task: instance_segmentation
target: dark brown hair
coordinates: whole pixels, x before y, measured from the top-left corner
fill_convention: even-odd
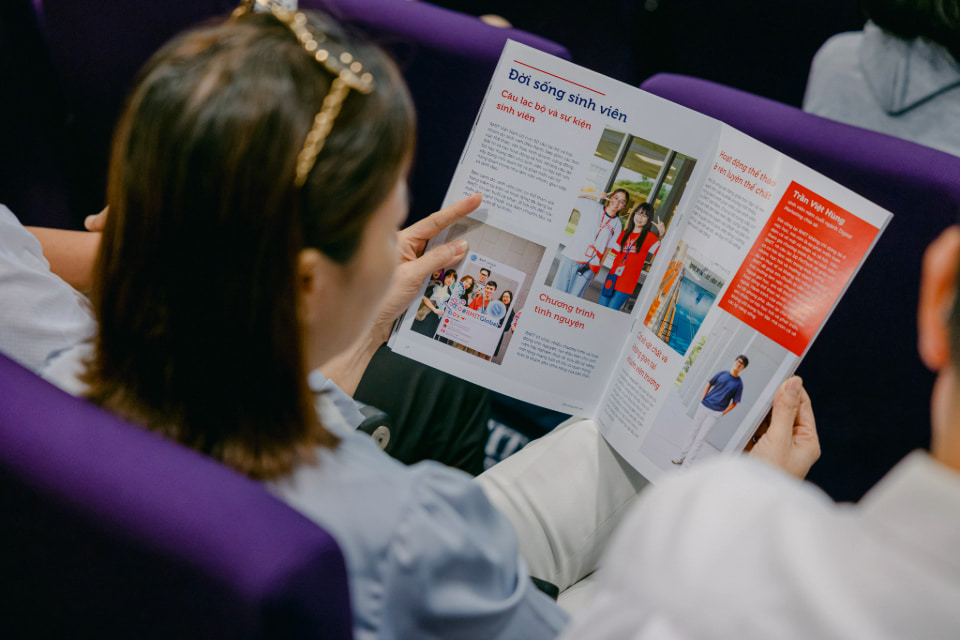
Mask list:
[[[371,214],[391,191],[412,152],[414,133],[413,105],[398,71],[380,50],[348,39],[325,17],[310,13],[310,25],[352,53],[375,77],[372,94],[349,93],[303,188],[294,187],[296,159],[333,79],[305,50],[289,28],[268,14],[254,14],[235,21],[186,33],[162,48],[143,69],[115,133],[108,187],[109,215],[96,268],[93,301],[100,328],[84,380],[94,401],[260,480],[288,473],[299,462],[312,460],[314,446],[334,446],[338,440],[319,424],[308,388],[298,317],[296,279],[299,251],[311,246],[342,265],[354,255]]]
[[[629,237],[634,231],[636,227],[635,218],[637,212],[642,209],[647,218],[647,222],[642,229],[634,244],[635,249],[638,253],[653,225],[653,218],[654,208],[652,203],[646,201],[641,203],[629,214],[627,224],[622,234],[620,250],[622,252],[627,251],[626,246]]]
[[[880,27],[894,35],[904,39],[924,37],[945,47],[956,60],[960,60],[960,0],[860,0],[861,9],[865,17],[872,20]]]

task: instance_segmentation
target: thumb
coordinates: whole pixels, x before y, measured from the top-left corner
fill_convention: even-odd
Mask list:
[[[425,253],[418,259],[408,264],[408,268],[415,265],[418,272],[419,279],[425,278],[437,270],[453,265],[462,259],[466,253],[468,245],[467,240],[459,239],[433,248]]]
[[[99,213],[87,216],[84,221],[84,225],[87,230],[93,232],[98,232],[103,231],[108,213],[108,206]]]
[[[778,442],[791,442],[793,434],[793,430],[801,404],[802,379],[798,376],[792,376],[780,386],[774,398],[771,420],[769,428],[766,435]]]

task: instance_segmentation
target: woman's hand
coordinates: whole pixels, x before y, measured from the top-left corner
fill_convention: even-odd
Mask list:
[[[428,241],[446,228],[477,209],[482,201],[480,194],[474,194],[436,212],[399,232],[398,243],[401,260],[392,285],[376,315],[371,337],[382,343],[388,338],[394,321],[410,304],[419,292],[423,280],[438,269],[445,268],[460,261],[466,253],[468,243],[461,239],[435,247],[426,253],[422,253]]]
[[[391,286],[375,316],[374,324],[368,332],[347,349],[320,367],[325,376],[333,381],[347,394],[352,395],[373,355],[389,336],[394,321],[418,295],[423,280],[437,270],[459,262],[466,255],[467,243],[462,239],[441,245],[423,253],[428,240],[479,207],[481,200],[480,194],[475,194],[437,212],[399,232],[398,243],[401,261]]]
[[[799,479],[803,479],[821,454],[811,402],[799,376],[793,376],[781,385],[775,396],[769,426],[750,451],[750,455],[756,456],[784,470]]]
[[[665,225],[662,221],[658,216],[652,225],[657,229],[658,235],[662,240],[665,233]]]
[[[426,305],[431,312],[437,313],[437,309],[432,300],[426,296],[421,297],[422,304]]]
[[[84,225],[87,231],[96,232],[101,232],[105,225],[108,213],[108,207],[105,207],[101,212],[86,217],[84,221]]]
[[[85,220],[85,226],[88,231],[72,231],[39,227],[25,227],[35,235],[41,244],[44,256],[50,265],[50,270],[76,289],[84,293],[89,292],[92,286],[93,269],[101,239],[101,231],[106,220],[108,209],[104,208],[100,213],[88,216]]]

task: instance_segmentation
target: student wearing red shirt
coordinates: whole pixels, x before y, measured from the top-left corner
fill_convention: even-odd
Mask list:
[[[497,288],[497,283],[493,281],[486,282],[486,284],[482,292],[478,293],[471,301],[468,305],[470,309],[476,310],[481,313],[486,314]]]
[[[655,255],[659,248],[659,243],[665,232],[665,225],[659,218],[652,220],[653,204],[645,201],[636,208],[618,240],[619,247],[608,277],[601,289],[599,304],[619,311],[636,288],[644,264],[648,255]]]

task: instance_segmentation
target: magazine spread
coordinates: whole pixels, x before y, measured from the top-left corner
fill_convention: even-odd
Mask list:
[[[434,244],[465,237],[471,247],[462,263],[434,275],[395,329],[389,344],[397,352],[489,388],[549,408],[593,419],[612,446],[650,480],[675,466],[742,449],[770,407],[775,389],[793,372],[889,220],[891,214],[801,164],[718,121],[519,43],[507,43],[447,194],[445,205],[478,191],[484,195],[482,207],[435,239]]]

